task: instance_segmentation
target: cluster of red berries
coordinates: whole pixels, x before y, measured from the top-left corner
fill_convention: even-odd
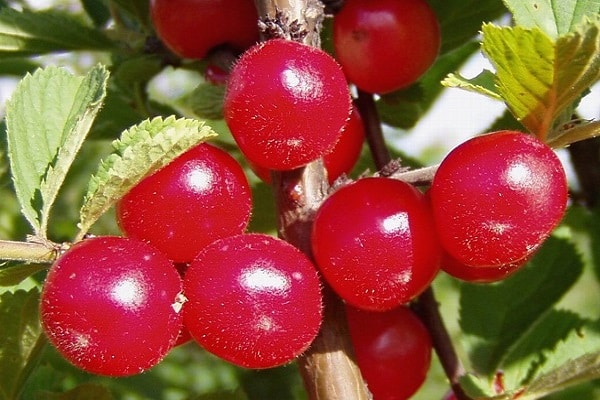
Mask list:
[[[315,262],[291,245],[272,236],[246,232],[252,209],[251,191],[242,168],[227,152],[208,144],[199,145],[140,182],[117,205],[118,224],[127,237],[96,237],[74,244],[50,269],[42,294],[41,319],[49,339],[72,364],[94,373],[117,376],[139,373],[157,364],[187,333],[205,349],[234,364],[250,368],[266,368],[285,364],[306,350],[317,335],[322,319],[321,277],[346,303],[349,328],[359,365],[375,399],[409,398],[424,381],[431,357],[431,341],[422,323],[404,306],[425,290],[441,268],[457,278],[480,282],[496,281],[518,270],[531,257],[561,219],[567,204],[567,183],[561,164],[552,149],[531,136],[514,131],[501,131],[471,139],[454,149],[442,162],[427,193],[401,180],[384,177],[367,177],[341,186],[325,199],[315,216],[310,239]],[[255,172],[268,182],[271,171],[292,170],[324,157],[330,181],[351,169],[361,151],[364,135],[359,113],[352,105],[348,79],[363,90],[383,94],[414,82],[434,61],[439,45],[439,26],[424,0],[347,0],[334,23],[334,42],[340,63],[322,50],[278,38],[252,46],[241,56],[228,76],[223,115],[237,143]],[[243,49],[256,40],[255,30],[242,35],[207,37],[206,42],[191,37],[185,20],[172,21],[172,10],[182,6],[195,26],[202,26],[190,0],[151,1],[154,25],[168,46],[184,55],[201,58],[217,44],[228,43]],[[388,55],[415,56],[414,52],[387,46],[370,15],[382,12],[392,13],[395,29],[409,19],[414,25],[394,34],[398,38],[415,28],[424,42],[413,42],[427,62],[408,63]],[[214,18],[250,7],[235,18],[248,18],[254,8],[251,0],[240,0],[224,14],[218,1],[207,2],[201,10],[212,18],[209,26],[242,28],[242,24],[216,24]],[[408,67],[392,80],[386,62]],[[365,76],[359,70],[383,71],[377,77]]]

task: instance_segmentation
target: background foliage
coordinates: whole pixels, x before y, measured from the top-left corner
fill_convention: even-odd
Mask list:
[[[86,233],[119,234],[110,205],[138,179],[200,141],[211,139],[243,161],[220,117],[222,90],[203,81],[204,61],[177,60],[157,44],[149,21],[147,0],[88,0],[52,3],[44,10],[22,1],[0,0],[0,75],[20,82],[4,108],[7,117],[0,126],[0,239],[24,242],[29,234],[39,240],[72,241]],[[565,220],[527,268],[502,283],[486,286],[462,283],[441,273],[433,284],[446,323],[468,373],[463,380],[468,393],[477,398],[508,399],[518,393],[521,399],[600,399],[600,203],[573,177],[573,200]],[[440,57],[431,70],[415,86],[380,97],[376,104],[390,140],[407,136],[437,102],[444,91],[460,88],[506,103],[506,113],[488,129],[517,127],[532,132],[557,147],[598,134],[598,122],[570,121],[591,85],[600,77],[600,4],[596,1],[430,0],[440,19],[443,40]],[[301,399],[306,398],[295,365],[261,371],[242,370],[217,359],[191,343],[173,350],[166,360],[149,372],[129,378],[113,379],[89,375],[70,366],[43,340],[37,316],[37,301],[47,265],[11,261],[0,265],[0,399],[59,399]],[[250,230],[273,233],[275,225],[271,189],[248,172],[256,202]],[[428,380],[415,399],[440,399],[449,387],[436,358]],[[481,50],[493,66],[471,79],[456,73],[470,57]],[[374,168],[366,150],[354,174]],[[164,132],[173,129],[181,140],[165,145]],[[325,49],[331,49],[328,23],[323,33]],[[421,165],[429,160],[404,157],[406,164]],[[495,393],[500,378],[506,393]],[[403,148],[392,148],[397,157],[404,156]],[[511,16],[516,26],[506,26]]]

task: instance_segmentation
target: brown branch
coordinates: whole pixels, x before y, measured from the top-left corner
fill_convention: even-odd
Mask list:
[[[368,400],[370,396],[354,359],[353,349],[350,343],[343,302],[325,286],[324,291],[324,317],[320,333],[306,353],[297,360],[309,399],[314,400]],[[321,159],[300,169],[289,171],[272,173],[273,188],[278,217],[278,235],[297,247],[312,258],[310,239],[311,230],[314,214],[326,195],[328,188],[326,173]],[[259,27],[263,39],[278,37],[294,40],[316,47],[320,47],[320,31],[323,18],[323,4],[318,0],[255,0],[260,18]]]

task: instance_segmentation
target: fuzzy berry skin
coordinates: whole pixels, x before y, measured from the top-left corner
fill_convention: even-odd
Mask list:
[[[74,245],[61,256],[50,269],[42,290],[40,310],[42,325],[49,340],[66,359],[79,368],[91,373],[112,376],[126,376],[140,373],[157,364],[174,345],[182,326],[181,303],[182,280],[170,260],[148,244],[133,239],[109,236],[87,239]]]
[[[441,40],[439,24],[436,15],[425,0],[346,0],[342,8],[334,17],[333,30],[333,40],[336,56],[349,80],[365,92],[382,94],[403,88],[417,81],[434,62],[438,54]]]
[[[430,336],[425,326],[407,307],[402,306],[386,312],[370,312],[347,306],[346,311],[350,336],[356,355],[357,364],[365,381],[375,400],[407,400],[424,384],[431,362],[432,344]]]
[[[150,0],[150,13],[153,24],[158,35],[165,45],[176,54],[183,58],[198,59],[204,58],[210,50],[220,46],[226,45],[240,52],[259,41],[257,12],[253,0]]]
[[[389,310],[413,299],[429,285],[439,270],[441,251],[435,232],[433,218],[424,195],[407,183],[387,178],[364,178],[340,189],[324,201],[315,216],[311,239],[313,253],[318,266],[327,282],[347,303],[362,309],[377,311]]]
[[[472,283],[478,283],[482,284],[495,282],[503,280],[507,278],[515,273],[525,266],[529,258],[526,258],[510,264],[505,264],[493,267],[481,267],[466,265],[458,261],[446,253],[445,252],[442,259],[441,268],[442,270],[449,275],[460,280]]]
[[[494,267],[518,262],[532,254],[543,242],[564,216],[568,198],[566,176],[560,160],[552,149],[531,135],[513,131],[499,131],[473,138],[459,145],[447,155],[440,165],[430,188],[431,203],[439,236],[445,251],[460,263],[477,267]]]
[[[155,173],[145,178],[127,193],[117,204],[117,213],[119,226],[126,235],[148,242],[163,252],[172,260],[179,263],[190,262],[201,249],[213,241],[223,237],[241,233],[245,230],[250,218],[252,203],[250,188],[242,168],[232,156],[217,147],[204,143],[189,150]]]
[[[342,131],[340,138],[334,147],[330,152],[323,156],[323,161],[327,174],[328,183],[332,185],[334,181],[343,174],[350,173],[358,161],[360,157],[365,138],[365,132],[361,115],[357,107],[353,106],[350,118]],[[259,167],[251,162],[250,166],[254,173],[265,183],[271,184],[271,171],[267,169]]]
[[[273,39],[250,48],[237,62],[230,74],[224,101],[224,116],[234,138],[241,150],[250,162],[262,168],[274,170],[290,170],[306,165],[331,151],[338,140],[351,112],[351,100],[345,77],[336,61],[322,50],[292,41]]]
[[[206,247],[191,264],[185,275],[184,290],[189,300],[184,309],[184,323],[195,340],[208,351],[236,365],[248,368],[270,368],[292,361],[307,348],[317,335],[322,319],[322,300],[320,282],[316,270],[310,260],[297,249],[285,241],[263,234],[244,234],[221,239]]]

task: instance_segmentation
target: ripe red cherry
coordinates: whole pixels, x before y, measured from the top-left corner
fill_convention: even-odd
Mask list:
[[[447,252],[460,263],[477,267],[496,266],[514,263],[527,257],[537,249],[561,220],[567,204],[567,182],[562,164],[552,149],[531,135],[512,131],[500,131],[473,138],[456,147],[442,162],[433,180],[430,192],[432,206],[441,243]]]
[[[293,246],[279,239],[264,234],[244,234],[221,239],[206,247],[191,264],[184,277],[184,290],[189,300],[184,309],[184,322],[192,336],[202,347],[214,354],[236,365],[248,368],[269,368],[290,362],[307,348],[317,335],[322,320],[322,299],[317,271],[307,257]]]
[[[243,54],[230,73],[224,103],[224,116],[235,140],[248,160],[262,168],[277,170],[289,170],[303,166],[331,151],[338,140],[351,111],[351,99],[345,78],[339,66],[331,56],[319,49],[292,41],[273,39],[253,47]]]
[[[240,52],[257,42],[259,38],[257,25],[258,17],[253,0],[151,0],[150,5],[151,18],[158,35],[165,45],[181,57],[196,59],[204,58],[209,51],[219,46],[226,45],[231,47]]]
[[[387,178],[364,178],[340,189],[325,200],[315,216],[311,240],[313,252],[318,266],[324,277],[334,290],[348,303],[359,308],[376,311],[388,310],[409,301],[422,292],[431,282],[438,272],[441,252],[435,232],[433,219],[426,198],[416,189],[407,183]]]
[[[64,253],[49,270],[41,295],[41,319],[44,330],[50,341],[65,358],[79,368],[92,373],[113,376],[123,376],[141,373],[161,361],[174,344],[182,326],[181,303],[182,280],[170,260],[148,244],[133,239],[117,237],[96,237],[79,242]]]
[[[499,281],[507,278],[515,273],[523,267],[527,263],[528,258],[509,264],[505,264],[492,267],[481,267],[466,265],[458,261],[446,253],[444,253],[441,264],[441,269],[448,274],[458,279],[473,283],[489,283]]]
[[[342,8],[334,17],[333,30],[333,40],[336,56],[349,80],[362,90],[372,93],[385,93],[400,89],[414,83],[432,65],[436,58],[440,47],[440,30],[436,16],[425,0],[346,0]]]
[[[354,347],[358,366],[375,400],[404,400],[409,398],[421,387],[425,380],[430,366],[432,347],[431,339],[427,330],[423,324],[407,307],[402,306],[386,312],[369,312],[350,307],[346,308],[350,336]]]
[[[362,118],[356,106],[353,106],[350,118],[343,129],[339,140],[331,151],[323,157],[324,166],[327,172],[328,182],[331,184],[344,173],[349,173],[356,164],[359,158],[364,144],[365,134]],[[271,184],[271,174],[268,169],[262,168],[250,163],[251,168],[260,179],[267,183]]]
[[[222,150],[205,143],[191,149],[157,172],[145,178],[120,200],[117,206],[118,224],[126,235],[149,242],[163,252],[175,262],[189,262],[204,246],[222,237],[242,233],[248,224],[252,205],[250,189],[242,168],[233,157]]]

